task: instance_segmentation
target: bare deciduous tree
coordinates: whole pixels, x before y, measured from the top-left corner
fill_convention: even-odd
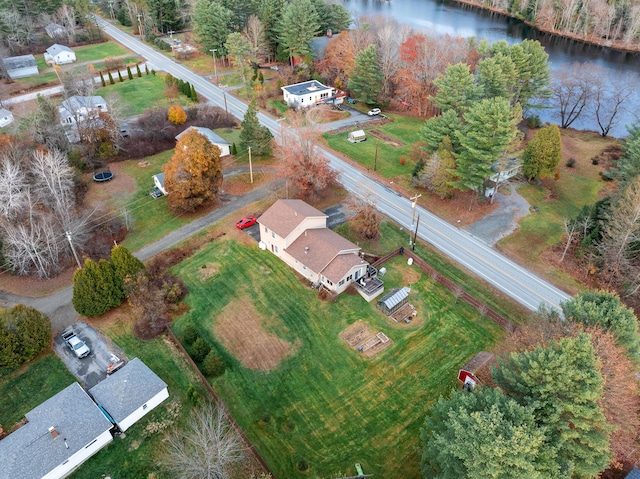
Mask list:
[[[637,85],[630,76],[621,75],[610,78],[598,67],[591,75],[589,80],[593,82],[594,95],[593,96],[594,101],[595,117],[603,137],[607,136],[613,126],[618,125],[619,119],[619,115],[623,109],[626,102],[636,90]]]
[[[581,114],[591,98],[593,89],[592,87],[590,71],[594,66],[588,63],[575,63],[569,66],[563,66],[556,72],[552,82],[553,96],[559,109],[561,124],[561,128],[568,128]]]
[[[27,177],[25,172],[15,159],[3,155],[0,159],[0,212],[6,219],[14,219],[28,204],[27,195]]]
[[[60,24],[64,26],[67,36],[67,40],[69,43],[73,43],[75,39],[76,21],[76,12],[74,8],[66,4],[61,5],[56,12],[56,16],[60,23]]]
[[[189,423],[184,430],[178,430],[168,437],[161,464],[177,479],[227,479],[233,466],[245,461],[247,448],[223,411],[214,404],[210,403],[197,409],[191,416]]]
[[[361,200],[351,196],[347,204],[347,209],[354,214],[353,221],[357,234],[366,239],[372,239],[377,238],[380,234],[380,230],[381,216],[376,207],[375,200],[371,197],[366,197]]]
[[[251,60],[255,62],[259,61],[260,58],[268,54],[269,50],[269,46],[264,26],[260,20],[256,15],[250,15],[244,28],[242,34],[244,38],[248,41],[251,47]]]

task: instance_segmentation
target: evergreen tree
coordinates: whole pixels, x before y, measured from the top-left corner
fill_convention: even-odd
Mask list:
[[[462,121],[453,108],[445,111],[440,115],[435,117],[429,118],[425,123],[421,131],[421,137],[426,143],[425,150],[429,152],[433,152],[437,151],[444,139],[448,136],[452,144],[452,151],[458,152],[460,148],[459,142],[454,132],[463,130]]]
[[[199,101],[198,96],[196,92],[195,88],[192,84],[191,86],[190,91],[190,97],[193,101],[197,103]]]
[[[267,40],[269,44],[269,49],[271,54],[275,53],[280,42],[279,39],[279,24],[285,4],[285,0],[263,0],[260,6],[259,17],[264,27]]]
[[[206,356],[203,361],[202,368],[205,375],[209,377],[217,377],[223,374],[226,369],[226,365],[224,360],[216,351],[212,349]]]
[[[273,137],[269,129],[265,126],[261,126],[257,117],[257,110],[255,101],[251,101],[241,124],[242,129],[240,133],[240,146],[241,150],[246,151],[250,146],[254,155],[261,156],[270,154],[271,150],[271,141]]]
[[[110,262],[101,259],[98,264],[88,258],[84,264],[83,268],[76,270],[74,274],[74,282],[72,303],[76,311],[81,314],[90,317],[98,316],[121,303],[124,298],[124,292],[121,286],[116,279],[115,271]]]
[[[562,146],[560,132],[558,126],[554,124],[546,126],[540,129],[528,144],[522,156],[523,168],[524,175],[530,180],[537,178],[541,179],[555,172],[561,159],[561,150]]]
[[[640,175],[640,124],[637,123],[627,127],[628,135],[623,145],[624,155],[617,163],[615,167],[606,175],[623,183],[631,181]]]
[[[341,4],[337,3],[328,4],[328,26],[332,31],[335,34],[348,29],[351,24],[352,20],[351,14],[348,9]]]
[[[12,369],[22,365],[22,359],[20,349],[20,344],[16,334],[3,323],[3,311],[0,311],[0,369],[5,369],[3,368]]]
[[[357,55],[355,61],[355,65],[352,71],[348,84],[349,88],[357,98],[369,105],[375,104],[378,96],[382,88],[383,81],[383,77],[379,67],[375,45],[371,44]]]
[[[119,245],[112,248],[110,260],[115,272],[115,276],[122,290],[124,291],[124,284],[127,277],[133,278],[137,275],[138,271],[144,271],[146,266],[138,259],[126,248],[123,246]]]
[[[463,63],[459,63],[455,65],[450,65],[446,68],[445,72],[438,76],[433,84],[439,89],[433,99],[437,107],[443,112],[451,109],[455,111],[458,116],[462,117],[476,102],[479,97],[479,90],[475,82],[473,74],[470,71],[469,65]]]
[[[597,326],[612,333],[619,345],[625,348],[634,359],[639,351],[640,339],[638,331],[638,321],[633,311],[624,305],[617,294],[609,291],[594,291],[588,290],[580,293],[571,299],[561,304],[564,315],[569,321],[580,323],[586,326]]]
[[[14,368],[33,359],[42,351],[50,347],[52,336],[52,328],[48,317],[33,307],[22,305],[17,305],[12,308],[0,310],[0,368]]]
[[[565,338],[546,347],[539,347],[531,351],[511,354],[510,358],[499,361],[499,367],[492,369],[494,380],[511,398],[532,411],[538,425],[546,431],[547,438],[545,448],[548,454],[555,457],[560,477],[594,478],[607,467],[611,458],[609,443],[610,428],[607,423],[600,405],[603,394],[603,381],[590,337],[586,334],[580,334],[574,337]]]
[[[114,85],[115,84],[114,80],[110,71],[109,70],[108,75],[110,85]]]
[[[142,74],[140,69],[139,64],[136,64],[136,73],[138,78],[142,77]]]
[[[430,408],[421,432],[423,446],[421,466],[422,475],[425,479],[438,478],[444,479],[479,478],[509,479],[514,478],[543,479],[554,477],[550,472],[555,465],[545,453],[545,430],[538,426],[530,408],[522,406],[496,389],[482,389],[471,393],[459,391],[453,394],[452,398],[447,400],[442,398]]]
[[[235,141],[232,145],[231,154],[233,155],[237,155],[238,153],[237,147]]]
[[[215,0],[201,0],[196,3],[194,19],[194,31],[205,53],[212,49],[217,49],[216,55],[220,57],[225,56],[227,52],[224,46],[228,35],[232,32],[234,23],[233,12]]]
[[[519,118],[514,117],[514,113],[507,100],[503,98],[494,98],[489,100],[485,99],[471,106],[464,116],[464,129],[454,132],[460,145],[460,151],[456,159],[458,179],[455,184],[461,191],[470,190],[483,194],[485,180],[489,179],[494,173],[492,166],[499,157],[503,155],[507,147],[516,137]]]
[[[117,70],[119,81],[119,82],[123,82],[124,81],[120,71],[120,69]]]
[[[485,98],[502,97],[506,99],[511,103],[515,94],[518,79],[515,65],[510,57],[498,52],[495,56],[484,59],[479,62],[476,68],[477,81],[480,97]]]
[[[310,41],[320,33],[320,24],[317,12],[311,0],[293,0],[289,3],[285,4],[278,27],[278,39],[280,44],[288,53],[290,58],[297,57],[312,56],[313,50],[310,45]]]
[[[105,87],[106,85],[106,83],[102,72],[99,73],[102,87]]]
[[[149,65],[145,64],[145,75],[149,76],[147,75],[149,75],[149,71],[148,66]]]
[[[129,80],[133,80],[133,77],[131,69],[129,65],[127,65],[127,75]]]

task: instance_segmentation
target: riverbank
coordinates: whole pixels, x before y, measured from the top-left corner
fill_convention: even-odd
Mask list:
[[[594,34],[590,34],[586,36],[576,34],[569,32],[546,28],[542,27],[535,23],[513,15],[507,11],[487,5],[482,2],[479,3],[472,0],[452,0],[456,3],[469,6],[501,15],[508,18],[516,20],[533,29],[540,32],[586,44],[609,49],[625,53],[640,53],[640,42],[637,42],[633,45],[629,45],[621,41],[613,41],[602,38]]]

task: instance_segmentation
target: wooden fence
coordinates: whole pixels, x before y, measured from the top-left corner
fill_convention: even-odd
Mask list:
[[[214,399],[218,408],[222,410],[247,446],[256,460],[261,465],[265,472],[271,474],[271,477],[276,478],[253,445],[240,427],[231,415],[204,375],[190,356],[184,347],[169,327],[167,327],[167,331],[171,339],[177,347],[180,350],[187,361],[192,367],[209,393]]]
[[[450,291],[458,298],[463,300],[472,306],[482,314],[486,316],[508,332],[513,332],[516,328],[514,324],[470,294],[463,289],[464,288],[453,281],[443,276],[414,253],[413,251],[400,247],[375,261],[372,265],[377,268],[394,257],[399,255],[403,255],[409,258],[412,258],[414,263],[431,277]]]

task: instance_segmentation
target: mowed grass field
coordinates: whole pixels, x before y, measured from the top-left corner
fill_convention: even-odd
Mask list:
[[[415,267],[406,266],[406,258],[400,257],[387,264],[386,289],[411,283],[412,291],[410,301],[419,309],[418,317],[409,325],[394,323],[357,295],[342,294],[336,302],[324,302],[274,255],[258,249],[256,243],[234,234],[211,242],[173,271],[184,279],[190,292],[186,299],[191,311],[173,323],[178,336],[190,322],[226,356],[230,365],[225,374],[212,383],[225,403],[277,477],[327,477],[333,473],[354,474],[354,463],[361,463],[366,473],[389,478],[419,478],[419,431],[428,407],[440,396],[459,386],[456,377],[459,367],[479,351],[490,349],[504,334],[496,325],[465,304],[456,304],[455,298]],[[391,346],[370,359],[343,343],[338,334],[357,321],[364,321],[373,332],[382,331],[394,342]],[[261,335],[274,335],[290,344],[287,352],[271,370],[250,369],[241,362],[253,356]],[[246,305],[244,315],[259,316],[263,330],[260,335],[243,337],[242,313],[236,320],[234,331],[230,338],[227,318],[220,316],[233,304]],[[226,336],[217,334],[222,322],[227,323]],[[212,275],[203,275],[202,271],[215,271]],[[233,353],[222,345],[232,345]]]

